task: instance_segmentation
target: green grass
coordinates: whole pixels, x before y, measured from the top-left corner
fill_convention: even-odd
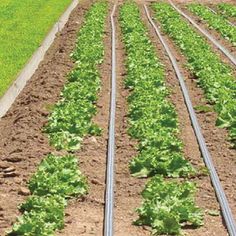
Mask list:
[[[0,3],[0,75],[0,98],[11,84],[19,72],[24,66],[30,58],[35,50],[39,47],[44,38],[50,29],[71,2],[71,0],[39,0],[35,1],[29,0],[1,0]]]

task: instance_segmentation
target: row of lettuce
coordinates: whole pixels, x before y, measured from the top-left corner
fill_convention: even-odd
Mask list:
[[[65,86],[61,94],[61,100],[55,105],[44,130],[48,135],[51,143],[57,150],[68,151],[74,151],[79,149],[84,136],[88,134],[96,134],[100,133],[100,129],[91,121],[93,116],[96,112],[96,104],[98,92],[100,88],[100,83],[99,74],[97,67],[103,60],[104,48],[103,41],[106,16],[108,12],[108,4],[103,2],[99,2],[92,5],[85,17],[85,21],[79,32],[76,49],[74,51],[72,56],[76,64],[75,68],[69,75],[68,81]],[[63,156],[50,154],[43,159],[36,172],[31,178],[28,185],[31,194],[19,208],[22,214],[17,220],[8,234],[12,236],[17,235],[47,236],[54,235],[55,230],[62,229],[64,225],[65,208],[67,204],[67,200],[73,197],[80,197],[86,194],[88,190],[88,186],[85,178],[78,168],[78,158],[72,154]]]
[[[45,128],[45,132],[49,135],[50,143],[59,150],[63,149],[69,151],[77,150],[79,149],[84,136],[88,134],[94,135],[95,134],[100,134],[101,130],[97,125],[92,122],[92,118],[96,113],[96,107],[97,95],[100,88],[100,80],[97,66],[102,63],[103,59],[104,49],[103,38],[104,34],[105,20],[107,13],[107,4],[99,2],[95,4],[87,14],[85,24],[80,31],[77,41],[77,47],[71,57],[76,61],[76,67],[69,75],[69,81],[64,88],[61,95],[62,99],[58,104],[56,104],[49,119],[47,126]]]
[[[20,205],[20,210],[23,214],[19,217],[17,221],[13,226],[12,230],[7,234],[14,236],[19,235],[46,236],[53,235],[54,231],[58,229],[62,229],[64,226],[64,213],[67,203],[67,199],[77,196],[77,197],[82,196],[87,193],[87,184],[85,178],[78,169],[77,158],[71,155],[63,156],[57,156],[50,154],[40,164],[36,173],[31,178],[29,182],[29,188],[32,195],[28,197],[24,203]]]
[[[156,3],[152,5],[152,7],[155,13],[155,18],[159,21],[164,32],[170,36],[186,58],[188,67],[192,73],[196,76],[198,84],[202,88],[209,103],[213,105],[215,110],[218,114],[216,125],[223,128],[227,128],[229,132],[229,137],[234,147],[236,146],[236,86],[234,73],[233,69],[222,61],[219,55],[216,54],[203,36],[201,36],[181,17],[179,13],[174,10],[168,3]]]
[[[193,13],[199,17],[205,22],[209,25],[208,26],[214,29],[220,33],[225,39],[230,41],[235,47],[236,45],[236,27],[228,22],[229,21],[222,16],[213,12],[212,11],[211,9],[204,5],[200,4],[189,4],[188,7],[189,10]]]
[[[148,36],[147,31],[141,19],[139,9],[135,3],[129,2],[121,6],[120,11],[120,21],[127,58],[125,63],[127,72],[125,83],[126,88],[130,90],[130,96],[128,97],[129,109],[128,117],[129,125],[128,131],[130,136],[138,141],[138,154],[130,161],[130,170],[133,176],[138,177],[150,177],[142,193],[143,201],[141,207],[137,209],[139,218],[134,224],[151,226],[155,235],[165,234],[177,235],[181,234],[181,227],[187,224],[191,224],[194,228],[203,224],[203,215],[201,209],[196,206],[194,199],[196,188],[195,184],[187,179],[188,177],[193,176],[196,172],[192,165],[184,158],[183,149],[183,145],[179,137],[179,130],[177,116],[174,106],[168,99],[169,91],[165,84],[165,74],[164,69],[156,55],[155,50]]]
[[[236,16],[236,6],[232,4],[228,3],[221,3],[217,5],[217,9],[220,13],[221,14],[225,17],[228,18],[235,18]]]

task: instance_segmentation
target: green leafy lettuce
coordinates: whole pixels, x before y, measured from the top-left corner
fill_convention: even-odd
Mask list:
[[[189,4],[188,7],[189,10],[198,16],[208,24],[210,28],[212,28],[219,32],[225,39],[230,41],[235,47],[236,45],[236,30],[235,26],[231,25],[225,18],[213,12],[208,8],[205,6],[201,4]]]
[[[217,8],[222,15],[227,18],[234,17],[236,17],[236,6],[232,4],[228,3],[219,3],[221,4],[217,4]]]
[[[233,70],[227,64],[223,63],[221,59],[212,49],[205,39],[201,36],[181,17],[179,13],[174,10],[168,3],[153,3],[152,7],[155,13],[155,17],[161,24],[162,29],[168,34],[179,47],[186,58],[188,62],[188,66],[191,71],[198,79],[197,81],[200,87],[202,88],[209,103],[213,105],[215,110],[218,114],[218,118],[216,124],[229,130],[229,136],[234,146],[236,145],[236,136],[235,132],[236,126],[236,84]],[[197,10],[201,9],[203,7],[196,5]]]
[[[128,98],[129,106],[129,127],[128,131],[131,137],[137,139],[139,143],[138,148],[139,153],[130,163],[130,170],[133,175],[139,177],[145,177],[157,174],[174,177],[187,176],[194,172],[193,168],[189,162],[184,157],[182,151],[183,146],[178,136],[179,134],[177,115],[174,107],[168,99],[169,91],[165,84],[165,77],[163,68],[156,55],[155,50],[149,39],[145,28],[143,24],[140,20],[140,15],[137,6],[131,3],[128,3],[121,7],[120,15],[120,19],[124,42],[127,54],[126,66],[127,72],[125,83],[126,87],[130,90],[131,94]]]
[[[201,210],[195,205],[194,198],[194,193],[196,192],[196,188],[194,184],[190,182],[166,181],[160,176],[155,176],[146,184],[145,188],[142,193],[143,202],[141,207],[136,210],[139,215],[139,219],[134,224],[141,225],[145,225],[152,226],[154,236],[155,235],[165,234],[172,235],[181,235],[181,226],[186,225],[190,225],[194,227],[202,226],[203,222],[203,214]]]
[[[191,164],[184,158],[183,149],[183,145],[179,137],[179,128],[176,111],[173,105],[168,98],[170,92],[165,84],[165,73],[163,67],[158,59],[154,48],[147,34],[147,30],[141,20],[139,10],[136,4],[130,2],[121,6],[120,13],[120,20],[126,52],[126,67],[127,73],[125,81],[126,88],[130,90],[130,95],[128,98],[129,108],[128,117],[129,125],[128,132],[130,136],[138,141],[137,154],[130,162],[130,170],[133,176],[138,177],[149,177],[155,175],[148,183],[142,195],[144,199],[142,206],[137,211],[140,217],[134,224],[151,226],[154,234],[180,234],[183,223],[197,226],[202,224],[202,216],[201,212],[196,206],[193,198],[195,190],[194,184],[187,182],[180,183],[176,181],[172,182],[163,179],[163,177],[187,177],[195,173],[195,171]]]
[[[36,173],[31,178],[29,182],[29,188],[32,194],[30,197],[28,197],[25,203],[21,204],[20,209],[24,215],[18,217],[17,222],[13,225],[12,229],[7,235],[14,236],[20,235],[29,236],[47,236],[54,235],[54,231],[58,229],[62,229],[64,225],[64,211],[66,204],[66,200],[74,196],[82,196],[87,193],[88,187],[85,178],[78,169],[78,162],[77,158],[71,155],[61,157],[49,154],[40,164]]]
[[[97,96],[100,89],[100,81],[97,66],[102,63],[104,54],[104,46],[103,39],[105,31],[105,24],[108,7],[108,4],[104,2],[99,2],[94,4],[90,10],[86,15],[85,22],[78,35],[76,48],[72,54],[72,57],[75,61],[76,65],[74,69],[69,75],[68,82],[65,86],[61,94],[61,99],[55,106],[44,129],[49,136],[51,144],[55,146],[59,150],[64,149],[70,151],[74,151],[80,149],[81,143],[85,135],[89,134],[94,135],[98,135],[101,133],[101,129],[97,125],[92,122],[92,118],[96,113],[96,106]]]

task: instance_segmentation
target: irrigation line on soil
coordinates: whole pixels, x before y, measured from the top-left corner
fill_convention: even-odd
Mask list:
[[[207,7],[210,11],[216,15],[218,15],[220,18],[221,16],[217,14],[217,12],[210,7],[208,5]],[[228,23],[229,25],[230,23],[230,25],[235,27],[235,25],[231,22],[229,20],[225,19]]]
[[[155,30],[156,34],[157,35],[166,51],[175,71],[177,77],[179,81],[184,98],[191,120],[200,148],[204,161],[210,173],[211,180],[217,196],[223,215],[226,225],[228,231],[230,236],[236,236],[236,224],[234,219],[225,194],[214,166],[212,160],[211,156],[206,145],[204,138],[201,132],[201,129],[199,124],[189,96],[187,88],[185,84],[183,76],[180,71],[177,63],[175,58],[172,54],[166,42],[163,38],[159,30],[155,24],[150,16],[148,9],[146,5],[144,5],[145,11],[148,19],[150,23]]]
[[[114,203],[114,173],[115,151],[115,123],[116,101],[116,43],[115,39],[116,33],[115,29],[114,16],[116,8],[116,4],[115,4],[112,11],[110,18],[112,31],[112,76],[111,80],[110,113],[109,129],[108,148],[107,159],[106,182],[106,191],[105,208],[104,231],[104,236],[113,236],[113,219],[114,215],[113,211]]]
[[[232,63],[236,66],[236,58],[222,45],[212,36],[207,31],[203,29],[190,17],[181,10],[170,0],[169,1],[169,2],[174,9],[185,18],[206,37],[220,50],[229,58]]]

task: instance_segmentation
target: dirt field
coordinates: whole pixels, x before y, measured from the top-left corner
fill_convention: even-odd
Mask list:
[[[72,69],[74,65],[70,57],[76,42],[76,36],[83,22],[85,13],[93,1],[83,0],[72,13],[68,22],[51,47],[36,72],[9,111],[0,121],[0,235],[4,235],[5,230],[9,229],[19,215],[17,206],[24,201],[29,194],[27,187],[27,182],[44,156],[51,152],[58,153],[49,144],[49,140],[42,132],[42,128],[47,121],[51,106],[59,100],[61,90],[66,81],[66,76]],[[101,75],[102,87],[97,105],[98,111],[93,120],[104,130],[100,137],[85,137],[81,150],[75,153],[80,161],[80,168],[87,177],[89,184],[89,194],[83,199],[70,200],[66,212],[66,227],[55,234],[64,236],[89,235],[103,235],[105,182],[109,111],[111,64],[111,32],[110,17],[108,14],[104,42],[106,46],[104,62],[99,69]],[[116,37],[117,45],[117,102],[116,125],[116,174],[115,197],[115,218],[114,227],[116,236],[143,236],[150,235],[150,229],[146,227],[138,227],[131,224],[138,217],[134,211],[141,203],[141,198],[140,194],[143,189],[146,180],[131,177],[128,167],[129,162],[136,153],[136,142],[127,135],[127,117],[128,109],[127,98],[130,92],[124,88],[124,79],[126,75],[125,66],[125,53],[119,25],[117,11],[116,15],[117,33]],[[227,130],[215,127],[216,113],[212,111],[205,113],[197,113],[200,125],[215,166],[235,217],[236,219],[236,150],[231,148],[227,138]],[[171,90],[170,101],[176,106],[181,132],[180,136],[184,143],[184,150],[185,156],[198,170],[203,169],[204,165],[178,81],[171,64],[164,50],[147,20],[142,4],[153,2],[141,0],[138,2],[143,20],[146,26],[158,56],[165,68],[167,85]],[[208,175],[199,175],[192,180],[197,183],[198,189],[196,201],[199,206],[204,209],[204,226],[197,229],[183,229],[187,236],[223,236],[227,235],[213,187]],[[207,104],[202,91],[197,85],[196,80],[186,67],[186,60],[179,50],[167,36],[163,34],[177,60],[184,77],[194,106]],[[184,10],[184,4],[193,1],[183,0],[174,0]],[[220,55],[223,61],[230,64],[228,60],[212,45],[213,50]],[[215,4],[221,0],[209,1],[199,1],[208,4]],[[225,42],[215,32],[211,31],[223,43]],[[218,211],[219,215],[208,214],[213,211]],[[110,13],[114,2],[110,0]],[[123,0],[119,0],[118,5],[122,4]],[[231,46],[225,43],[226,48]],[[224,2],[234,2],[225,0]]]

